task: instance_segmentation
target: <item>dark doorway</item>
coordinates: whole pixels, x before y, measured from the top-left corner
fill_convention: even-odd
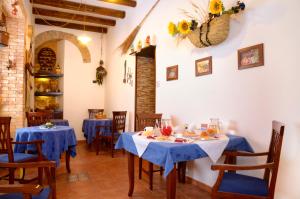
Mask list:
[[[154,46],[151,46],[144,48],[138,53],[136,53],[136,72],[135,99],[135,115],[139,113],[155,113],[156,109],[156,68],[155,53],[156,47]],[[135,130],[136,128],[136,116],[135,118]]]

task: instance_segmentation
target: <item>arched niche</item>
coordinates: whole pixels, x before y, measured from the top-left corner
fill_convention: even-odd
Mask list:
[[[50,30],[50,31],[43,32],[36,36],[35,39],[35,47],[38,48],[38,47],[46,42],[54,40],[65,40],[69,41],[75,45],[79,50],[82,56],[83,62],[86,63],[90,63],[91,61],[91,56],[89,50],[86,46],[82,44],[78,41],[76,36],[72,34],[63,32],[61,31]]]

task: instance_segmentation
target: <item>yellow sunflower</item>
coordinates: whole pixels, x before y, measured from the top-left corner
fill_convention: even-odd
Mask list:
[[[190,31],[190,26],[191,24],[185,20],[181,20],[183,21],[179,22],[178,26],[178,30],[180,34],[185,35],[189,33],[190,33],[191,29]]]
[[[209,11],[213,14],[220,14],[223,10],[223,4],[221,0],[211,0],[210,3],[209,7]]]
[[[173,36],[177,34],[178,32],[176,25],[172,22],[170,22],[168,26],[168,28],[169,34]]]

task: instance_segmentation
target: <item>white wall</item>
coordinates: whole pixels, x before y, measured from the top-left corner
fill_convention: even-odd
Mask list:
[[[245,0],[246,6],[246,12],[231,20],[231,28],[229,37],[223,44],[214,47],[199,49],[195,48],[188,40],[184,40],[177,47],[175,39],[168,35],[167,28],[169,21],[177,21],[184,18],[180,13],[179,8],[190,9],[189,1],[176,0],[170,1],[162,0],[142,28],[135,42],[139,39],[144,40],[146,36],[156,34],[157,40],[157,80],[161,86],[157,90],[157,112],[170,114],[176,119],[177,123],[199,123],[207,120],[212,117],[218,117],[224,120],[231,120],[237,123],[238,134],[246,137],[256,151],[267,150],[271,134],[271,123],[273,119],[280,120],[286,124],[286,133],[284,139],[276,196],[277,199],[300,199],[300,192],[298,186],[300,182],[300,173],[299,169],[300,158],[299,154],[300,148],[300,103],[300,81],[298,77],[300,73],[297,58],[300,47],[298,13],[298,8],[300,4],[299,0],[289,0],[285,1],[279,0]],[[155,1],[151,0],[139,0],[137,8],[129,12],[125,20],[118,22],[117,27],[109,33],[108,38],[109,43],[108,50],[108,69],[109,73],[106,86],[106,110],[121,109],[127,109],[132,115],[134,110],[134,88],[122,84],[124,59],[129,59],[128,64],[134,67],[134,59],[129,56],[120,57],[120,52],[116,50],[130,32],[139,22],[146,12]],[[237,70],[237,49],[238,49],[260,43],[265,43],[265,66],[241,71]],[[209,185],[214,183],[216,174],[210,171],[211,162],[207,159],[195,161],[191,163],[188,175]],[[213,55],[213,74],[196,78],[194,74],[194,60]],[[179,81],[166,82],[165,77],[166,66],[179,64]],[[230,0],[224,0],[225,6],[233,5],[236,1]]]
[[[64,118],[69,120],[70,126],[74,127],[78,141],[84,139],[82,131],[82,123],[83,119],[88,118],[88,108],[104,108],[104,93],[105,91],[104,86],[100,86],[97,84],[92,83],[96,75],[96,69],[99,65],[100,57],[101,36],[99,33],[85,32],[86,35],[92,38],[92,41],[87,46],[91,54],[91,63],[83,63],[82,57],[78,48],[69,41],[65,41],[64,48],[64,97],[63,95]],[[83,31],[54,27],[39,25],[35,25],[35,35],[50,30],[55,30],[73,34],[77,36],[83,34]],[[105,35],[103,38],[104,46],[103,48],[105,49]],[[105,50],[103,56],[105,59]]]

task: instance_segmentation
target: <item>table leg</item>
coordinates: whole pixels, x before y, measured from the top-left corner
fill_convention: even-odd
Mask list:
[[[176,197],[176,165],[174,165],[174,167],[172,171],[168,174],[167,179],[167,199],[175,199]]]
[[[128,152],[128,168],[129,184],[129,189],[128,196],[131,197],[133,193],[134,189],[134,156],[133,154]]]
[[[71,173],[70,164],[70,147],[66,152],[66,168],[68,173]]]
[[[149,175],[149,189],[152,190],[153,190],[153,163],[149,162],[149,169],[148,173]]]
[[[142,161],[142,158],[139,158],[139,179],[142,179],[142,168],[143,170],[142,163],[143,165]]]
[[[185,183],[186,173],[186,166],[187,162],[185,161],[183,162],[179,162],[178,165],[178,180],[179,182],[184,184]]]

